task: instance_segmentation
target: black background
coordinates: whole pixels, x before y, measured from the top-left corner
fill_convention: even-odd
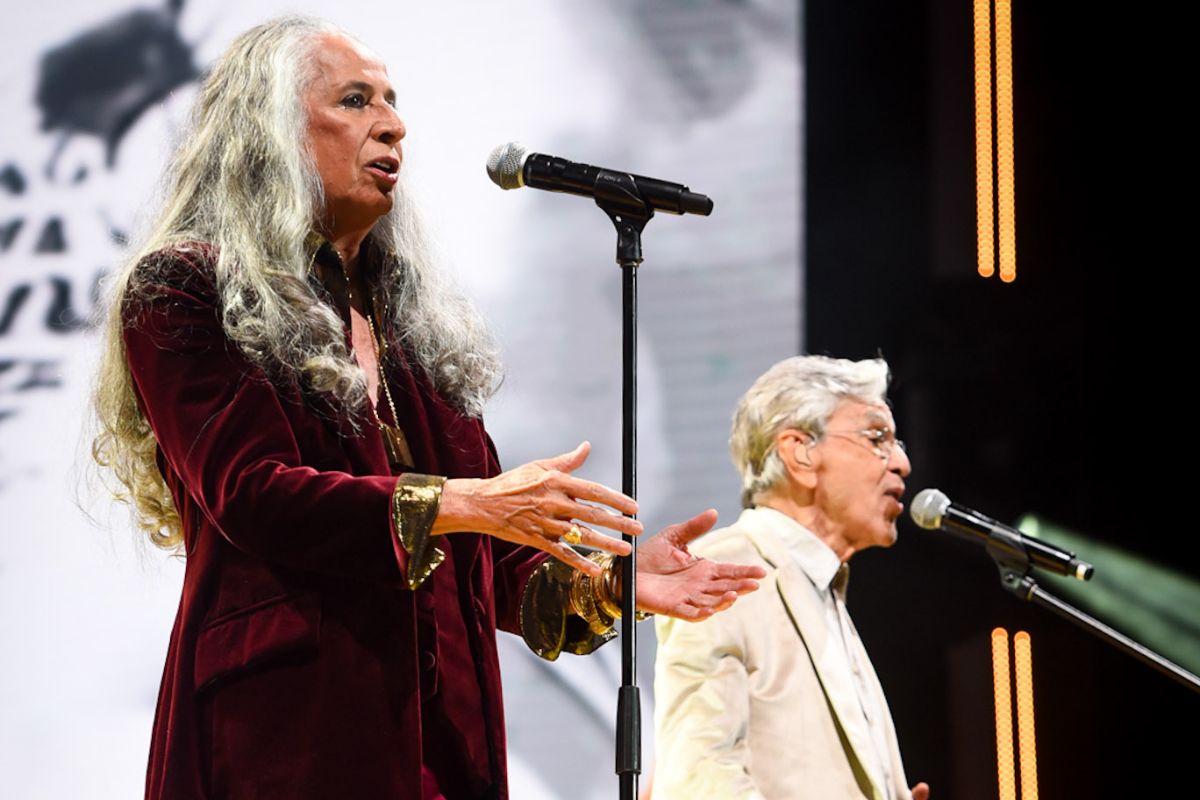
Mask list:
[[[1010,523],[1026,512],[1197,576],[1186,477],[1198,443],[1190,434],[1189,360],[1169,361],[1168,349],[1187,340],[1185,304],[1186,234],[1147,210],[1170,194],[1173,153],[1157,127],[1163,118],[1151,95],[1166,96],[1183,78],[1149,67],[1162,40],[1142,38],[1128,15],[1058,3],[1014,3],[1017,281],[1010,285],[975,275],[972,4],[930,0],[925,3],[806,3],[804,42],[806,65],[806,350],[846,357],[886,356],[893,370],[892,401],[914,464],[908,499],[923,487],[937,486],[956,501]],[[849,604],[890,699],[910,780],[930,782],[934,800],[996,797],[989,639],[993,626],[1030,631],[1033,643],[1039,781],[1042,798],[1190,797],[1200,696],[1072,623],[1004,591],[982,546],[916,528],[905,515],[897,547],[856,555]],[[1180,516],[1173,526],[1158,519],[1165,509]]]

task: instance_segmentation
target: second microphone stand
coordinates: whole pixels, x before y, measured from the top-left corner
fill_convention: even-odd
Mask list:
[[[1042,589],[1030,574],[1032,565],[1027,551],[1011,533],[997,527],[989,537],[986,549],[998,568],[1004,588],[1024,600],[1032,601],[1089,630],[1114,646],[1196,692],[1200,692],[1200,678],[1117,631]]]

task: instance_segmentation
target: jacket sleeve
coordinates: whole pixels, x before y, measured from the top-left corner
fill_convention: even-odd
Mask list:
[[[212,277],[206,268],[177,253],[169,265],[154,272],[167,276],[122,308],[124,346],[134,386],[167,468],[175,474],[187,496],[233,546],[269,562],[349,576],[394,581],[405,579],[410,563],[396,523],[403,519],[427,533],[436,512],[436,492],[424,492],[425,508],[412,507],[406,518],[392,507],[399,479],[391,475],[351,475],[339,447],[328,455],[325,465],[301,458],[302,447],[314,452],[313,438],[337,435],[297,398],[278,391],[224,334],[219,319]]]
[[[617,635],[615,627],[601,633],[594,633],[585,619],[572,610],[569,599],[571,580],[576,572],[574,568],[552,557],[548,557],[533,571],[522,592],[519,610],[519,632],[532,652],[545,660],[554,661],[563,651],[578,655],[587,655]]]
[[[694,800],[701,797],[735,798],[739,800],[760,800],[762,796],[752,778],[748,737],[750,720],[750,690],[747,666],[746,641],[741,629],[751,621],[739,618],[749,613],[752,605],[743,598],[734,606],[701,622],[689,622],[661,616],[656,618],[657,648],[655,662],[655,766],[652,789],[655,800]]]

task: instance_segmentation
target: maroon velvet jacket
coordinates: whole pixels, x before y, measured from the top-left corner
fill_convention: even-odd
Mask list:
[[[163,265],[149,300],[130,301],[123,310],[127,355],[136,390],[159,445],[158,462],[182,517],[187,557],[182,596],[169,647],[153,731],[146,791],[147,798],[422,798],[422,764],[435,773],[447,798],[506,797],[506,759],[496,627],[519,633],[522,589],[546,554],[469,532],[436,538],[447,558],[415,592],[404,586],[407,553],[396,542],[389,505],[395,483],[381,440],[364,410],[361,434],[352,430],[344,415],[323,398],[274,385],[225,338],[218,316],[209,249],[201,248],[153,256]],[[388,377],[418,473],[481,478],[499,472],[498,458],[480,420],[461,415],[437,394],[421,369],[408,369],[392,339]]]

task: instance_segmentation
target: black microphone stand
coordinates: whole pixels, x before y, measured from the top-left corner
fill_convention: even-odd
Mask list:
[[[1123,651],[1200,694],[1200,678],[1060,599],[1044,591],[1030,575],[1032,565],[1027,552],[1016,535],[996,527],[987,540],[986,550],[998,567],[1003,587],[1023,600],[1032,601],[1083,627]]]
[[[642,263],[641,233],[655,211],[641,196],[631,175],[609,173],[611,179],[595,182],[594,201],[610,218],[617,230],[617,262],[623,272],[623,369],[622,418],[623,422],[622,491],[636,500],[637,344],[637,268]],[[636,673],[636,543],[631,535],[622,536],[634,548],[629,555],[621,559],[621,606],[622,682],[618,696],[615,770],[619,778],[621,800],[636,800],[641,763],[641,708]]]

